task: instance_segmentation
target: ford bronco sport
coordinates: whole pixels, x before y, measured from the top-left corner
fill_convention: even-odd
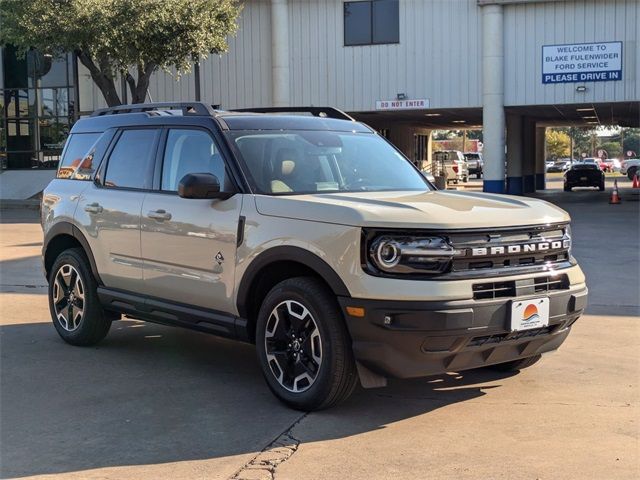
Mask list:
[[[101,110],[73,125],[56,177],[47,187],[42,199],[43,255],[53,324],[61,337],[72,345],[92,345],[104,338],[113,320],[126,317],[185,327],[254,343],[267,384],[276,396],[295,409],[324,409],[347,398],[359,380],[364,387],[385,386],[387,377],[417,377],[494,365],[504,369],[522,369],[561,345],[586,305],[585,277],[572,256],[569,217],[563,210],[539,200],[487,194],[435,190],[401,153],[369,127],[332,108],[219,111],[201,103],[131,105]]]

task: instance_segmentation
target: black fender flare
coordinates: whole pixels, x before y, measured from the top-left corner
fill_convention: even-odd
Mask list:
[[[50,243],[57,237],[61,235],[67,235],[72,237],[78,241],[82,247],[89,261],[91,270],[99,286],[103,284],[99,275],[93,253],[87,240],[83,233],[73,224],[71,222],[61,221],[56,224],[48,230],[43,240],[42,255],[44,263],[46,252]]]
[[[343,281],[333,268],[317,255],[302,248],[291,246],[277,246],[269,249],[259,254],[251,263],[245,272],[239,286],[236,303],[240,316],[247,319],[250,288],[261,270],[271,264],[281,261],[292,261],[304,265],[317,273],[329,286],[336,296],[350,297],[349,291]]]

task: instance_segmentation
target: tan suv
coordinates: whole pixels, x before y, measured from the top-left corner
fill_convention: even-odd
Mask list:
[[[340,111],[328,108],[253,110],[260,113],[218,111],[200,103],[123,106],[99,111],[75,124],[64,150],[58,174],[43,193],[44,266],[49,284],[49,303],[54,326],[64,340],[73,345],[91,345],[101,340],[120,316],[180,326],[254,343],[266,382],[276,396],[292,407],[307,410],[326,408],[348,397],[359,379],[364,387],[384,386],[388,377],[416,377],[493,365],[503,369],[521,369],[537,361],[542,353],[559,348],[586,305],[585,277],[572,256],[569,217],[563,210],[539,200],[475,193],[435,191],[414,166],[386,140]]]

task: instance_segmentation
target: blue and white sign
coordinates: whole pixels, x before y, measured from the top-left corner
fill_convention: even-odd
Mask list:
[[[543,84],[622,80],[622,42],[614,42],[588,43],[542,46],[542,80]]]

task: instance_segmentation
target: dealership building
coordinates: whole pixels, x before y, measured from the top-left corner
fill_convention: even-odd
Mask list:
[[[160,71],[152,77],[148,100],[156,102],[201,100],[224,109],[277,106],[335,106],[372,126],[396,145],[412,160],[425,166],[431,157],[431,131],[439,129],[483,128],[485,168],[484,190],[493,192],[524,193],[544,188],[544,128],[550,126],[640,125],[640,0],[245,0],[237,36],[229,40],[229,53],[203,58],[191,73],[179,77]],[[10,47],[3,47],[0,65],[0,86],[3,117],[0,126],[0,157],[3,169],[34,177],[50,178],[68,131],[74,120],[106,105],[86,70],[71,56],[55,60],[33,53],[21,60]]]

